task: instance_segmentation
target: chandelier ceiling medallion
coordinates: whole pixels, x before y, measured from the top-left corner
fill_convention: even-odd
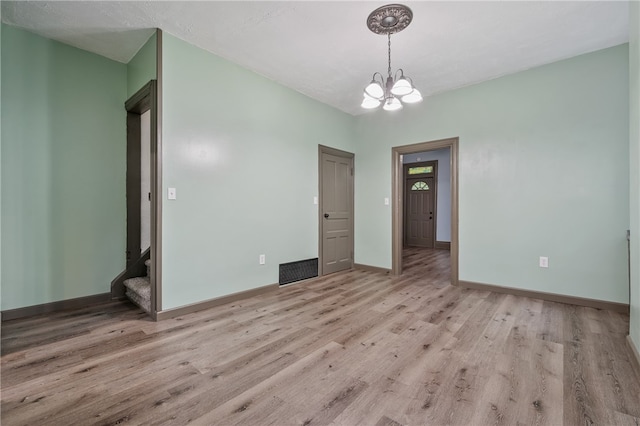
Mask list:
[[[388,76],[385,83],[383,75],[378,72],[374,73],[371,81],[364,90],[364,98],[361,106],[366,109],[373,109],[383,104],[383,110],[390,111],[401,109],[404,103],[416,103],[422,101],[421,93],[415,88],[411,79],[405,76],[403,70],[399,68],[392,76],[391,65],[391,35],[402,31],[411,23],[413,16],[411,9],[405,5],[395,4],[389,4],[376,9],[367,17],[367,27],[376,34],[388,36]]]

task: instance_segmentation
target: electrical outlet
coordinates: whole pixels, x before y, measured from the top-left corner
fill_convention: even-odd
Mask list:
[[[261,254],[259,257],[259,264],[261,265],[265,265],[266,263],[266,256],[265,254]]]
[[[539,259],[539,267],[543,268],[547,268],[549,267],[548,262],[549,261],[548,257],[540,256]]]

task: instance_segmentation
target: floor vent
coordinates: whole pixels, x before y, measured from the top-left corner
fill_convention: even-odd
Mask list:
[[[318,258],[311,259],[287,263],[279,265],[279,284],[283,285],[302,280],[312,278],[318,276]]]

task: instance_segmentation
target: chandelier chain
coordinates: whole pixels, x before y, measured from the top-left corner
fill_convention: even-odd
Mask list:
[[[391,37],[391,33],[388,33],[388,74],[390,78],[391,76]]]

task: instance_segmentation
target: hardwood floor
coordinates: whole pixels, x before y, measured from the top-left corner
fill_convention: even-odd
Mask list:
[[[640,425],[640,372],[636,370],[625,342],[628,317],[619,313],[449,286],[449,254],[445,251],[412,249],[404,253],[405,274],[400,277],[358,270],[284,287],[275,292],[158,323],[151,322],[140,310],[125,302],[111,303],[79,310],[2,323],[1,418],[3,425],[139,424],[170,425],[194,424],[291,425],[439,425],[443,424]]]

